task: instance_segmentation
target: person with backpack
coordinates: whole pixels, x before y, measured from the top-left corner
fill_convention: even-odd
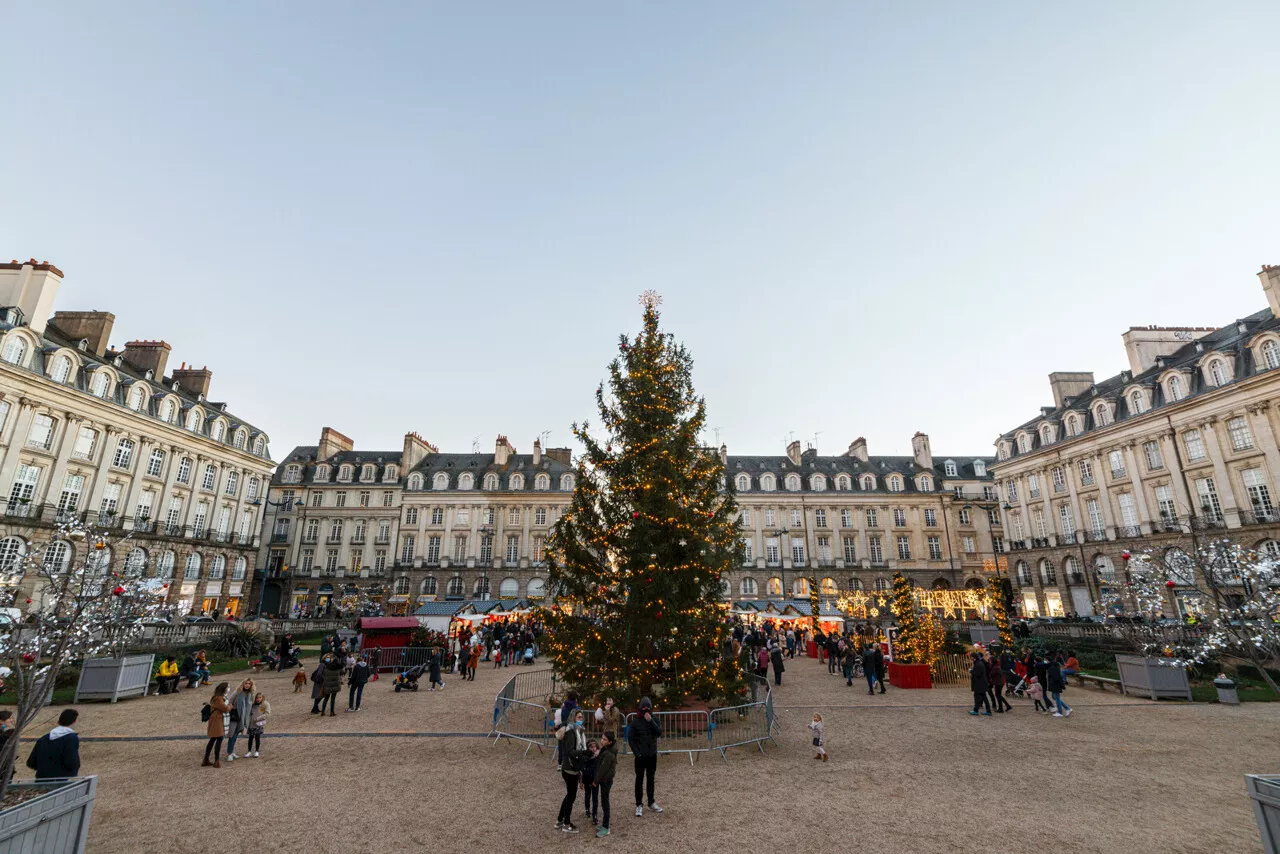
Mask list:
[[[74,709],[66,709],[60,714],[57,725],[47,734],[38,739],[27,760],[27,767],[35,771],[37,780],[45,779],[77,777],[80,769],[79,736],[72,728],[78,719],[78,712]]]
[[[580,782],[581,774],[587,759],[586,738],[584,728],[585,716],[581,709],[575,709],[557,729],[555,733],[561,755],[560,772],[566,787],[566,794],[561,803],[556,825],[556,829],[569,833],[578,833],[579,829],[571,821],[572,812]]]
[[[657,759],[657,741],[662,735],[661,727],[653,717],[652,703],[649,697],[642,697],[636,716],[629,729],[628,742],[634,755],[636,817],[643,816],[642,795],[647,794],[647,800],[650,811],[662,814],[663,810],[656,802],[654,794]]]
[[[208,738],[202,767],[210,766],[221,769],[220,757],[222,744],[230,723],[230,714],[231,708],[226,699],[229,683],[223,682],[217,685],[210,701],[202,708],[201,719],[207,723],[207,734]],[[209,761],[212,752],[213,762]]]

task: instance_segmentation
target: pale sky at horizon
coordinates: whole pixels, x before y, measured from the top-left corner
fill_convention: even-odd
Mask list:
[[[1280,29],[1280,3],[913,4],[724,2],[635,4],[154,3],[11,3],[0,86],[11,122],[0,140],[0,258],[50,260],[67,274],[56,307],[113,311],[116,347],[133,338],[165,338],[172,359],[210,366],[213,398],[269,432],[275,459],[332,425],[367,449],[394,450],[411,429],[451,452],[507,434],[522,453],[546,430],[551,445],[570,444],[569,422],[595,418],[593,395],[622,334],[639,330],[641,290],[663,293],[663,325],[692,351],[696,383],[731,454],[780,453],[788,434],[835,455],[864,435],[873,454],[908,454],[915,430],[929,432],[935,454],[990,454],[993,439],[1050,403],[1048,372],[1092,369],[1100,380],[1127,367],[1119,335],[1134,325],[1223,325],[1267,306],[1255,272],[1280,260],[1280,116],[1274,108],[1280,58],[1264,39]]]

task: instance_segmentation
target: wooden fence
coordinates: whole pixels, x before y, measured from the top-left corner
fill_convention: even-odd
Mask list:
[[[968,656],[959,654],[941,655],[931,668],[932,681],[935,686],[942,685],[948,686],[969,684],[969,668],[972,660]]]

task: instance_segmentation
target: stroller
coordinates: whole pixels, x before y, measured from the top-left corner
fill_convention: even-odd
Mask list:
[[[397,693],[403,690],[417,691],[419,686],[418,683],[420,679],[426,672],[428,668],[428,664],[421,664],[402,671],[396,678],[394,684],[394,689]]]

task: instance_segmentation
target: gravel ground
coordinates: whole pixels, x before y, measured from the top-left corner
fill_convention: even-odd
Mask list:
[[[1020,699],[1013,714],[980,719],[964,714],[969,695],[960,689],[896,691],[873,697],[826,673],[825,666],[801,658],[791,663],[776,697],[784,724],[776,746],[701,757],[693,768],[685,757],[660,758],[657,798],[667,812],[634,817],[629,758],[620,759],[612,837],[600,841],[587,831],[572,838],[553,829],[562,788],[549,754],[480,738],[403,736],[409,732],[484,733],[490,728],[493,694],[512,671],[481,668],[475,684],[449,679],[445,692],[396,695],[385,678],[365,689],[365,711],[322,719],[309,715],[310,697],[290,694],[287,675],[259,678],[274,706],[262,759],[239,760],[220,769],[199,768],[204,740],[88,741],[81,747],[85,771],[101,776],[90,834],[90,852],[229,851],[319,852],[453,850],[517,852],[605,847],[631,852],[673,852],[698,847],[813,850],[832,844],[881,854],[954,851],[982,846],[1003,852],[1261,852],[1242,774],[1280,770],[1273,705],[1231,707],[1144,701],[1073,687],[1065,698],[1077,711],[1065,720],[1036,714]],[[80,706],[82,736],[202,736],[198,712],[209,691],[205,687],[174,696]],[[805,724],[816,709],[825,717],[831,762],[814,762]]]

